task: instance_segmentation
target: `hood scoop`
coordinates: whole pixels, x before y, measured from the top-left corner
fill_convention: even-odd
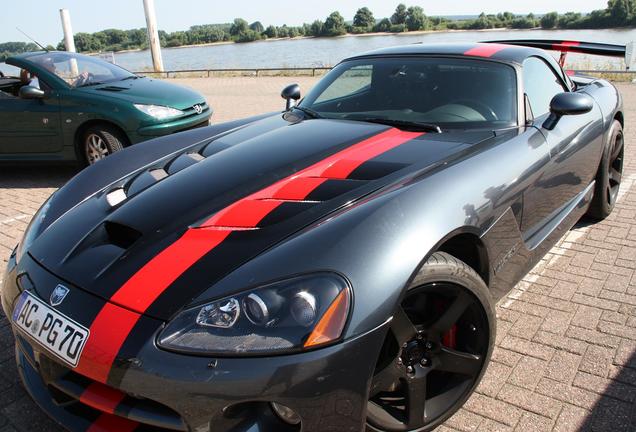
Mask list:
[[[100,87],[96,90],[113,92],[118,92],[123,91],[128,89],[127,87],[113,86],[103,86],[105,87]]]

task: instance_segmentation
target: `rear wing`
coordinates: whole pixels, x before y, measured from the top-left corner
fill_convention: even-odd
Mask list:
[[[485,43],[497,43],[522,46],[537,48],[547,50],[560,51],[561,55],[558,63],[563,67],[568,52],[573,52],[594,55],[606,56],[624,58],[627,69],[629,69],[632,63],[634,55],[634,42],[631,42],[626,45],[620,45],[590,42],[555,40],[529,39],[524,40],[506,40],[488,41]]]

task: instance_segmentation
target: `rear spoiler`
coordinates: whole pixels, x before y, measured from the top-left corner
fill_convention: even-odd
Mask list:
[[[627,69],[629,69],[633,59],[634,53],[634,42],[631,42],[626,45],[620,45],[590,42],[555,40],[529,39],[524,40],[506,40],[488,41],[485,43],[497,43],[522,46],[537,48],[547,50],[560,51],[561,55],[558,63],[563,67],[568,52],[573,52],[594,55],[606,56],[624,58]]]

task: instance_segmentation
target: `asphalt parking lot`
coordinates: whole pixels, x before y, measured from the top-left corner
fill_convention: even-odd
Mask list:
[[[636,84],[619,84],[625,102],[626,142],[626,165],[618,202],[611,217],[599,224],[581,223],[566,235],[532,271],[497,307],[498,321],[497,345],[489,368],[476,393],[461,411],[440,427],[439,431],[588,431],[627,432],[636,430],[636,150],[632,144],[636,133]],[[3,270],[10,252],[19,240],[31,217],[47,197],[74,174],[74,168],[26,167],[4,167],[0,168],[0,265]],[[215,122],[282,108],[284,101],[277,95],[286,83],[298,82],[307,90],[316,78],[251,78],[180,79],[172,81],[191,86],[204,93],[215,110]],[[6,318],[0,317],[0,432],[19,431],[55,431],[61,430],[32,403],[20,384],[13,357],[13,338]]]

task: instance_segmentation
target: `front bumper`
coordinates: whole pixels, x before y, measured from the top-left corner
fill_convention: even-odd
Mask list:
[[[173,120],[142,127],[134,131],[127,131],[132,143],[134,143],[149,139],[149,138],[162,136],[180,132],[200,127],[208,126],[213,112],[212,108],[208,108],[203,113],[196,115],[191,115]]]
[[[80,375],[47,354],[44,348],[27,338],[15,327],[17,360],[20,373],[26,388],[41,408],[69,430],[80,431],[99,426],[104,430],[151,430],[283,432],[302,430],[297,426],[290,426],[274,415],[268,403],[275,402],[288,406],[300,416],[303,432],[359,431],[364,429],[369,381],[387,329],[383,326],[366,334],[333,346],[301,354],[255,358],[216,358],[182,355],[158,349],[154,342],[156,333],[139,344],[135,354],[116,360],[106,386]],[[60,281],[27,256],[17,266],[12,258],[2,292],[2,304],[8,317],[21,289],[16,281],[18,274],[28,273],[33,292],[48,301],[47,294],[37,287],[55,287]],[[67,301],[76,302],[96,301],[94,296],[65,283],[71,290]]]

